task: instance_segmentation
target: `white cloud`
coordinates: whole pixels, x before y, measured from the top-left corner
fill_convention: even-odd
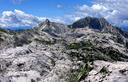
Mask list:
[[[85,4],[83,5],[77,6],[76,11],[71,14],[64,15],[63,17],[58,17],[60,16],[52,18],[46,17],[40,17],[29,14],[26,13],[20,10],[16,10],[16,9],[13,11],[5,11],[2,13],[2,17],[0,17],[0,26],[5,27],[26,26],[31,26],[31,27],[36,25],[40,22],[46,19],[46,18],[52,21],[56,22],[65,23],[69,24],[75,21],[80,19],[81,18],[88,16],[97,17],[102,17],[106,18],[109,22],[118,26],[126,26],[124,27],[128,26],[128,11],[127,13],[128,8],[127,3],[128,5],[128,0],[95,0],[95,2],[93,2],[93,4],[89,6]],[[58,4],[57,6],[58,8],[62,7],[62,5]]]
[[[127,13],[128,8],[127,3],[128,5],[128,0],[95,0],[95,1],[91,6],[85,5],[85,4],[78,7],[77,10],[76,15],[82,17],[88,16],[97,17],[102,17],[106,18],[109,22],[118,26],[128,26],[128,22],[125,21],[128,21],[128,11]]]
[[[22,11],[14,9],[16,10],[12,11],[5,11],[2,13],[2,17],[0,19],[0,26],[5,27],[15,27],[30,26],[34,26],[38,24],[40,22],[46,19],[44,18],[46,17],[40,17],[34,16],[30,14],[28,14]]]
[[[63,23],[65,22],[61,19],[63,18],[56,17],[54,18],[44,17],[40,17],[29,14],[26,13],[20,10],[15,9],[14,11],[5,11],[2,13],[2,17],[0,17],[0,27],[4,27],[6,28],[10,27],[8,28],[15,27],[32,27],[38,25],[38,24],[46,19],[48,19],[52,21]]]

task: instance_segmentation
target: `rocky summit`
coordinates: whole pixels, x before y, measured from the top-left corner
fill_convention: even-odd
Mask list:
[[[70,25],[66,25],[54,22],[49,21],[48,19],[37,26],[31,29],[22,31],[17,31],[19,32],[13,31],[0,29],[0,82],[128,82],[128,33],[110,24],[103,18],[97,18],[87,17],[77,21]]]

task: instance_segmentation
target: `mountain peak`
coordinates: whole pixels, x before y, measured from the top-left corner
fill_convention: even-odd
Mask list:
[[[41,23],[38,27],[32,29],[19,32],[10,32],[8,33],[3,30],[0,30],[0,82],[38,82],[36,81],[45,82],[72,82],[76,81],[80,82],[84,81],[85,82],[102,82],[100,81],[107,82],[128,82],[127,76],[128,64],[128,38],[125,38],[124,35],[127,36],[124,32],[119,29],[112,28],[115,27],[111,25],[103,18],[95,18],[87,17],[85,18],[80,20],[76,22],[75,23],[77,29],[73,28],[68,28],[68,26],[64,24],[53,22],[51,22],[47,19]],[[99,31],[96,31],[92,29],[99,29]],[[91,79],[94,78],[94,80]],[[117,77],[119,76],[120,78]]]
[[[48,19],[47,18],[44,22],[45,24],[50,25],[50,20]]]
[[[79,20],[73,23],[72,26],[74,28],[83,28],[88,26],[89,28],[101,30],[107,26],[109,26],[110,25],[105,18],[100,18],[90,17],[86,17],[84,18]]]

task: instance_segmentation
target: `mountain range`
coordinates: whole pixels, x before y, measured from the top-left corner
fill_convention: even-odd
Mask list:
[[[103,18],[86,17],[75,22],[73,24],[67,25],[55,22],[52,22],[47,19],[43,22],[41,23],[37,26],[30,29],[19,31],[15,31],[0,29],[0,81],[3,82],[128,82],[128,32],[124,31],[119,28],[112,25]]]

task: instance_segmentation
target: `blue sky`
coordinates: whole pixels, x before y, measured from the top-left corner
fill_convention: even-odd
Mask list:
[[[92,1],[90,0],[0,0],[0,12],[2,13],[3,11],[12,10],[16,9],[24,11],[24,12],[38,16],[46,16],[51,17],[60,16],[64,16],[65,14],[69,14],[75,11],[75,7],[78,5],[82,5],[85,4],[90,5]],[[58,8],[59,7],[61,8]]]
[[[127,13],[128,7],[128,0],[0,0],[0,27],[4,28],[20,27],[18,28],[27,27],[32,27],[37,25],[41,22],[48,18],[48,19],[52,21],[57,22],[68,24],[70,24],[77,20],[78,20],[87,16],[96,17],[100,18],[103,17],[112,24],[121,27],[125,27],[127,30],[128,24],[128,11]]]

